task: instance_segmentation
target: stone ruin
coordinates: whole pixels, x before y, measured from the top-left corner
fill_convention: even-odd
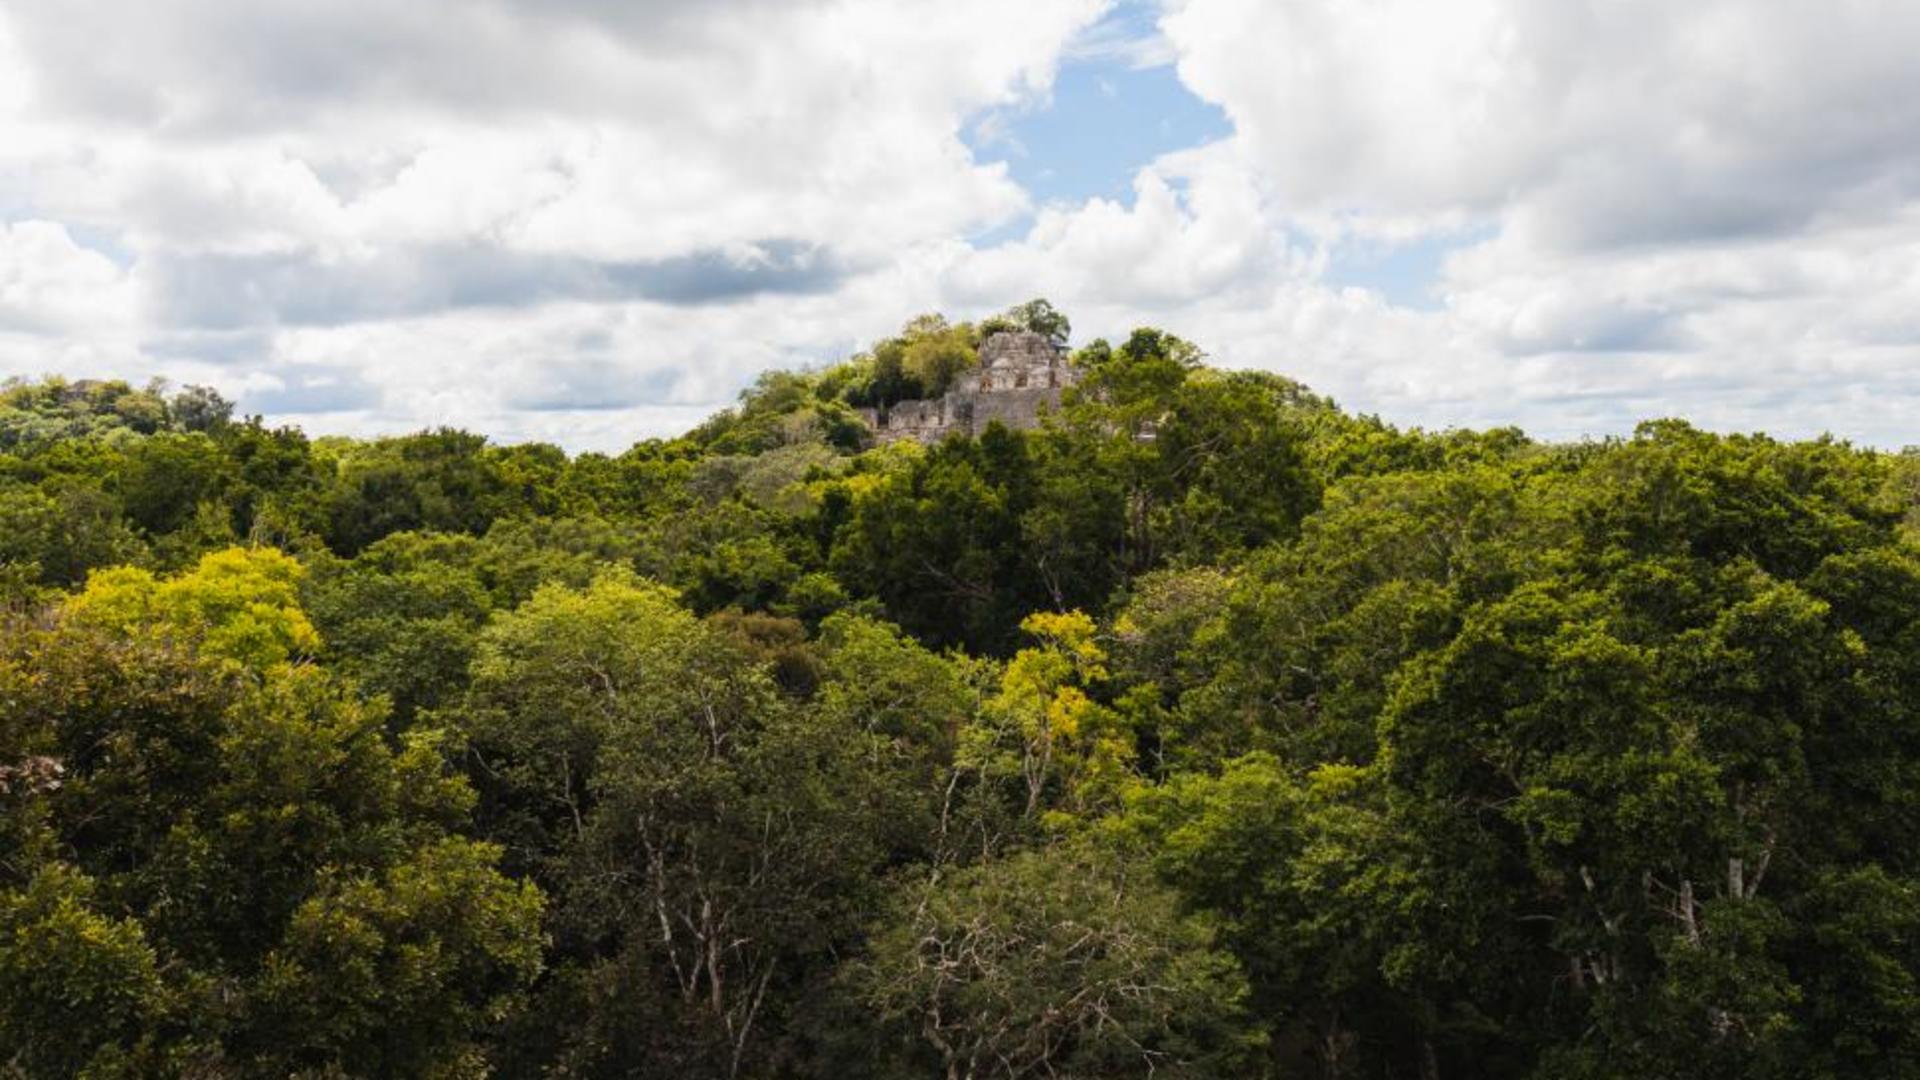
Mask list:
[[[908,439],[932,444],[951,434],[975,436],[996,420],[1012,430],[1037,428],[1042,407],[1058,407],[1062,390],[1077,383],[1080,372],[1069,364],[1064,352],[1043,335],[1025,329],[993,333],[979,348],[979,366],[961,375],[947,393],[938,399],[904,400],[887,407],[858,410],[880,445]]]

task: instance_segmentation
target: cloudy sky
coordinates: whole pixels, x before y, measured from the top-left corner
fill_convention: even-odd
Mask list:
[[[0,3],[0,374],[109,375],[216,384],[254,412],[323,432],[375,433],[446,423],[595,450],[684,429],[735,395],[760,369],[832,362],[927,309],[969,318],[1042,294],[1073,316],[1078,341],[1154,323],[1196,340],[1220,365],[1281,370],[1360,410],[1423,426],[1516,423],[1549,438],[1622,432],[1640,418],[1682,414],[1714,428],[1836,435],[1895,448],[1920,438],[1920,3],[1896,0],[463,0],[5,0]]]

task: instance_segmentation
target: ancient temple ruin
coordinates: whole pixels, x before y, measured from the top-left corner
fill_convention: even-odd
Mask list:
[[[1077,383],[1078,373],[1061,350],[1043,335],[1025,330],[995,332],[980,345],[978,367],[960,376],[953,387],[939,399],[905,400],[886,407],[859,410],[879,444],[908,439],[935,443],[950,434],[977,435],[995,420],[1014,430],[1036,428],[1043,407],[1058,407],[1062,390]]]

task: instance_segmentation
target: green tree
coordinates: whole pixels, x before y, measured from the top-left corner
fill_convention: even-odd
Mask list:
[[[1162,785],[1132,789],[1125,810],[1109,828],[1148,854],[1156,870],[1194,908],[1207,913],[1219,925],[1219,943],[1237,958],[1250,980],[1250,1006],[1271,1032],[1272,1070],[1279,1075],[1350,1076],[1420,1074],[1425,1053],[1417,1010],[1406,1006],[1420,988],[1400,977],[1424,943],[1425,923],[1443,915],[1410,869],[1417,842],[1397,830],[1387,815],[1378,778],[1351,766],[1323,765],[1302,776],[1271,755],[1255,754],[1227,762],[1218,774],[1194,772],[1175,775]]]
[[[0,761],[52,763],[0,796],[5,835],[23,838],[23,849],[0,865],[0,912],[15,921],[7,1013],[27,1027],[7,1033],[32,1056],[53,1044],[35,1009],[92,1003],[95,1026],[61,1026],[59,1060],[132,1075],[202,1074],[272,1076],[345,1070],[364,1075],[479,1074],[485,1066],[482,1035],[514,1006],[539,967],[540,893],[498,874],[495,850],[454,835],[473,803],[470,788],[449,769],[442,736],[422,728],[389,745],[384,713],[324,670],[293,660],[318,644],[295,599],[299,566],[271,550],[210,555],[194,572],[164,580],[133,569],[102,573],[43,624],[0,637]]]
[[[0,1057],[9,1073],[22,1076],[136,1076],[163,1065],[151,1053],[150,1034],[168,1010],[157,957],[136,920],[106,916],[95,907],[95,882],[70,867],[53,863],[42,868],[21,890],[0,890],[0,1006]]]
[[[721,625],[692,617],[669,591],[622,573],[607,573],[583,591],[550,586],[487,629],[476,660],[466,724],[487,799],[482,822],[549,885],[557,899],[555,928],[564,967],[545,1006],[563,1031],[555,1052],[574,1074],[607,1075],[637,1066],[704,1075],[748,1075],[767,1068],[778,1048],[779,1018],[795,1007],[807,971],[850,940],[888,852],[903,849],[899,827],[924,815],[914,804],[932,797],[910,755],[897,767],[887,734],[858,709],[800,707],[779,693],[765,669],[749,661]]]
[[[893,898],[870,940],[870,955],[851,967],[846,978],[851,994],[904,1041],[906,1061],[924,1065],[914,1075],[1034,1077],[1038,1076],[1232,1076],[1260,1039],[1244,1019],[1245,982],[1232,959],[1216,949],[1206,924],[1180,914],[1177,899],[1127,862],[1088,844],[1072,844],[1023,853],[910,886]]]
[[[63,606],[62,615],[67,623],[127,637],[160,633],[213,657],[253,669],[271,668],[317,650],[320,640],[299,605],[298,588],[305,569],[293,559],[272,549],[234,549],[205,555],[191,572],[165,579],[129,566],[94,573],[85,589]]]
[[[326,538],[333,550],[350,555],[392,532],[422,529],[479,534],[509,505],[507,485],[482,436],[445,428],[356,446],[338,458]]]
[[[173,424],[183,430],[193,432],[212,432],[224,427],[231,419],[235,405],[213,388],[202,385],[188,385],[172,395],[167,402],[167,413]]]
[[[845,524],[832,536],[831,565],[837,577],[859,594],[878,597],[892,618],[919,636],[940,645],[963,642],[975,648],[1000,648],[1010,642],[1021,614],[1043,602],[1034,592],[1021,553],[1019,511],[1030,468],[1023,437],[999,428],[976,442],[953,440],[907,460],[900,468],[874,476],[856,476]]]
[[[982,337],[1001,330],[1027,330],[1047,338],[1057,348],[1065,348],[1071,334],[1071,327],[1067,316],[1054,308],[1050,302],[1041,297],[1010,308],[1002,314],[985,319],[979,328]]]
[[[974,346],[972,328],[964,324],[953,326],[938,316],[924,316],[908,324],[902,336],[901,362],[904,373],[918,384],[921,396],[937,397],[945,393],[962,373],[979,365]]]
[[[987,776],[1003,776],[1017,782],[1021,815],[1061,829],[1115,801],[1136,757],[1137,746],[1121,717],[1088,693],[1108,676],[1105,652],[1095,640],[1095,622],[1083,613],[1036,613],[1023,620],[1020,628],[1037,643],[1019,651],[1004,667],[995,695],[984,704],[981,722],[963,732],[963,759]]]
[[[182,527],[192,518],[198,505],[221,497],[226,484],[228,467],[218,444],[202,433],[181,434],[160,434],[138,442],[128,449],[113,484],[127,517],[150,536],[164,535]]]

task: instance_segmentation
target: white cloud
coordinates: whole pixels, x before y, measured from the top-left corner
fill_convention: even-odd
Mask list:
[[[591,4],[306,4],[280,0],[255,4],[63,2],[15,5],[15,32],[35,81],[41,152],[16,155],[54,211],[109,218],[159,245],[205,247],[492,242],[516,249],[614,258],[654,258],[784,236],[868,250],[990,223],[1022,208],[1025,197],[996,169],[974,165],[956,134],[968,113],[1044,88],[1062,44],[1098,11],[1093,0],[956,5],[882,3],[669,5],[653,19],[605,18]],[[330,172],[358,181],[337,192],[321,179]]]
[[[1424,424],[1519,423],[1553,437],[1622,431],[1642,416],[1686,414],[1708,424],[1810,434],[1824,429],[1893,446],[1910,440],[1920,347],[1920,64],[1920,8],[1893,0],[1709,0],[1687,5],[1631,0],[1598,5],[1572,0],[1167,0],[1162,28],[1186,84],[1229,113],[1236,134],[1206,152],[1209,174],[1171,199],[1159,176],[1192,165],[1169,159],[1142,175],[1139,203],[1129,211],[1099,201],[1043,216],[1025,244],[980,258],[1002,281],[1039,274],[1069,310],[1104,300],[1197,336],[1222,361],[1289,371],[1359,407]],[[1331,287],[1321,272],[1351,244],[1412,243],[1424,237],[1467,237],[1439,275],[1440,311],[1397,310],[1376,293]],[[1203,254],[1226,271],[1208,275]]]
[[[887,273],[903,256],[1025,212],[1028,199],[999,166],[975,163],[959,134],[981,110],[1044,94],[1064,45],[1101,13],[1102,0],[988,0],[970,5],[862,0],[608,3],[594,0],[413,3],[185,0],[20,0],[0,16],[0,218],[65,223],[124,247],[131,271],[71,243],[60,224],[16,226],[0,253],[0,318],[66,328],[71,341],[100,345],[101,329],[76,323],[101,275],[113,277],[120,360],[132,349],[158,371],[207,377],[290,413],[391,427],[430,422],[495,423],[508,436],[552,430],[537,414],[638,384],[676,421],[724,401],[759,365],[794,361],[888,328],[900,315],[852,279]],[[6,370],[39,371],[51,350],[0,351]]]
[[[115,330],[128,324],[132,314],[125,273],[106,255],[78,244],[60,223],[29,219],[10,225],[0,221],[0,330],[51,336],[83,332],[91,328]]]
[[[1882,206],[1920,190],[1920,66],[1911,62],[1920,34],[1920,8],[1900,0],[1703,0],[1686,4],[1633,0],[1596,4],[1566,0],[1285,0],[1171,0],[1165,31],[1180,51],[1180,74],[1198,93],[1221,104],[1275,188],[1296,208],[1421,213],[1463,207],[1499,214],[1523,202],[1555,241],[1598,244],[1787,228],[1842,203]]]
[[[1683,413],[1718,426],[1840,433],[1899,445],[1920,390],[1920,18],[1903,0],[1166,0],[1158,23],[1103,0],[725,0],[468,0],[464,2],[15,0],[0,17],[0,373],[157,374],[216,383],[320,430],[374,431],[444,422],[604,449],[695,422],[763,368],[829,360],[933,307],[965,317],[1045,294],[1072,315],[1083,337],[1153,322],[1197,340],[1222,363],[1282,369],[1355,406],[1419,424],[1518,423],[1552,437],[1619,431],[1643,416]],[[1040,107],[1064,61],[1175,66],[1181,80],[1233,120],[1231,137],[1162,157],[1133,178],[1131,198],[1035,207],[1002,165],[977,163],[961,133],[1011,106]],[[1445,243],[1457,248],[1437,276],[1437,310],[1408,310],[1329,271],[1356,252]],[[980,248],[962,239],[1033,215],[1016,240]],[[1043,168],[1056,147],[1023,148]]]
[[[1005,305],[1005,298],[1037,291],[1087,308],[1151,311],[1203,297],[1259,286],[1273,275],[1294,276],[1302,273],[1301,257],[1272,225],[1252,176],[1231,159],[1231,147],[1223,144],[1164,157],[1135,176],[1131,206],[1099,198],[1075,206],[1049,206],[1040,211],[1025,239],[964,258],[949,275],[949,295],[967,307]]]

